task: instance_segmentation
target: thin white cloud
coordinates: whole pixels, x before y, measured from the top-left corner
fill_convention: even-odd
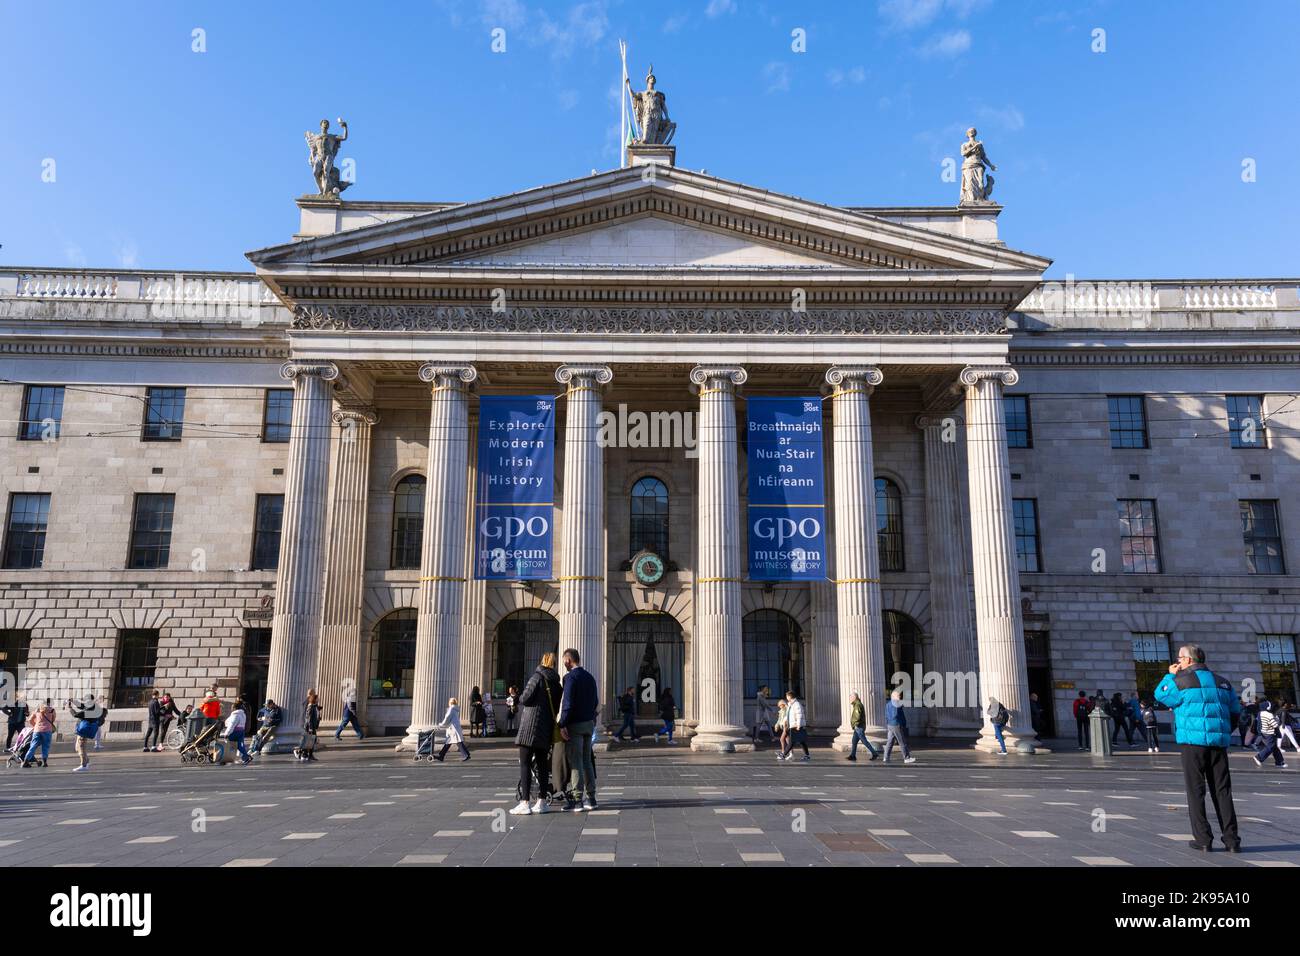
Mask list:
[[[906,31],[929,26],[943,13],[963,20],[988,5],[992,0],[879,0],[877,11],[890,29]]]
[[[828,83],[835,88],[846,84],[855,85],[860,85],[865,82],[866,76],[865,68],[861,66],[855,66],[847,69],[833,68],[827,71],[826,76]]]
[[[968,51],[971,46],[971,36],[969,32],[963,29],[935,36],[925,43],[920,49],[921,55],[928,57],[952,57],[960,55]]]
[[[1025,119],[1023,113],[1013,105],[1009,105],[1000,109],[989,107],[981,107],[977,112],[980,124],[991,125],[1008,132],[1016,132],[1025,128]]]
[[[528,15],[526,7],[518,0],[482,0],[480,7],[480,17],[483,23],[491,28],[502,27],[509,29],[515,29],[523,26],[527,19]]]
[[[787,92],[790,88],[790,73],[789,68],[785,63],[774,61],[765,65],[762,72],[766,93]]]
[[[737,8],[735,0],[710,0],[705,11],[706,16],[712,19],[727,14],[734,13]]]

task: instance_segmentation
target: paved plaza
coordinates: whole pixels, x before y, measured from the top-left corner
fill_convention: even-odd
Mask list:
[[[56,744],[49,769],[12,769],[0,778],[0,866],[411,866],[430,865],[799,866],[1292,867],[1300,865],[1300,775],[1295,770],[1259,770],[1246,751],[1233,750],[1231,762],[1245,852],[1200,854],[1188,848],[1189,828],[1178,755],[1125,751],[1104,762],[1079,753],[1066,741],[1051,755],[997,757],[954,748],[920,749],[916,764],[849,761],[825,748],[814,748],[812,762],[780,764],[769,749],[723,757],[645,742],[598,756],[599,811],[519,817],[504,814],[515,801],[516,756],[508,741],[477,742],[472,761],[431,764],[392,752],[392,739],[331,747],[313,765],[274,755],[251,767],[223,766],[183,767],[175,753],[144,754],[122,745],[95,754],[91,772],[74,774],[70,743]]]

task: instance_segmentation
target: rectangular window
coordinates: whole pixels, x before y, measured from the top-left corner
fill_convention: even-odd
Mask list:
[[[1263,681],[1263,695],[1269,699],[1286,701],[1294,707],[1297,703],[1297,677],[1296,634],[1257,634],[1258,645]]]
[[[1231,448],[1267,448],[1267,439],[1262,410],[1263,398],[1259,395],[1227,395],[1226,400]]]
[[[1012,448],[1032,448],[1032,435],[1029,402],[1028,396],[1004,396],[1003,400],[1008,446]]]
[[[145,706],[153,691],[158,651],[159,631],[155,629],[125,629],[119,631],[117,663],[112,706],[126,708]]]
[[[142,435],[143,441],[177,441],[181,440],[185,403],[185,388],[173,388],[151,387],[147,389],[145,416]]]
[[[51,496],[47,493],[11,493],[5,531],[3,565],[4,569],[36,569],[42,567]]]
[[[286,443],[290,440],[292,405],[294,393],[293,389],[267,389],[265,395],[262,441],[268,443]]]
[[[1040,572],[1042,568],[1036,499],[1013,499],[1013,511],[1018,569],[1023,572]]]
[[[1117,501],[1121,533],[1121,553],[1124,573],[1160,573],[1161,569],[1156,508],[1156,501],[1149,499],[1121,499]]]
[[[26,441],[52,440],[59,438],[64,398],[64,386],[27,385],[25,389],[18,439]]]
[[[256,496],[254,540],[252,562],[252,570],[274,570],[278,567],[284,499],[284,495],[261,494]]]
[[[135,498],[128,561],[128,569],[151,569],[166,568],[169,562],[170,539],[172,528],[175,496],[171,494],[137,494]]]
[[[1155,688],[1167,673],[1172,662],[1170,655],[1170,634],[1158,632],[1132,632],[1131,636],[1134,662],[1136,690],[1140,699],[1153,701]]]
[[[26,666],[30,650],[31,636],[31,629],[0,629],[0,671],[6,671],[18,677],[19,669]]]
[[[1148,447],[1148,438],[1143,396],[1139,395],[1107,396],[1108,406],[1111,448],[1132,448],[1143,449]]]
[[[1277,500],[1241,500],[1239,502],[1245,551],[1248,570],[1250,574],[1285,574],[1285,568]]]

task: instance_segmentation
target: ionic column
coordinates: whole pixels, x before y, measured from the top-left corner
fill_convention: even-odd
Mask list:
[[[429,730],[441,719],[449,700],[457,691],[468,540],[468,424],[469,386],[478,378],[475,367],[426,364],[419,369],[419,377],[431,386],[431,405],[426,474],[426,492],[411,723],[398,749],[407,749],[418,745],[418,732]]]
[[[966,390],[967,448],[978,655],[981,691],[980,708],[983,715],[990,695],[1008,709],[1012,719],[1003,732],[1010,751],[1022,738],[1032,751],[1034,736],[1030,721],[1029,696],[1015,544],[1003,399],[1003,388],[1017,382],[1018,374],[1009,367],[967,367],[959,377]],[[998,749],[989,720],[985,714],[976,748],[990,752]]]
[[[735,389],[747,380],[747,373],[740,367],[695,367],[690,374],[690,381],[697,386],[700,403],[698,435],[698,555],[694,581],[695,630],[694,641],[698,696],[694,710],[700,719],[690,743],[693,750],[719,752],[753,749],[744,726],[741,583],[742,578]]]
[[[870,735],[883,735],[883,712],[886,699],[883,666],[882,603],[880,585],[870,404],[870,394],[884,380],[880,369],[868,366],[835,366],[826,372],[826,381],[835,389],[832,393],[836,566],[840,716],[840,723],[833,747],[838,750],[849,749],[852,737],[848,698],[858,692],[866,712],[866,732]]]
[[[810,582],[812,644],[804,691],[811,704],[810,725],[820,732],[830,733],[837,731],[841,718],[838,648],[838,616],[836,596],[834,551],[836,542],[833,522],[828,522],[825,531],[827,580]],[[831,460],[833,451],[831,430],[823,428],[823,460]],[[828,478],[827,497],[834,502],[833,474]]]
[[[972,674],[977,667],[970,595],[970,549],[961,497],[957,437],[962,418],[956,414],[918,416],[915,423],[923,434],[924,450],[927,547],[934,660],[926,659],[926,669],[945,674]],[[979,728],[979,700],[973,700],[960,707],[949,704],[938,709],[936,731],[939,735],[965,735]],[[951,683],[945,679],[945,686],[974,686],[959,680]]]
[[[281,377],[293,382],[294,389],[279,559],[277,569],[267,695],[281,705],[285,714],[272,749],[288,749],[296,746],[303,727],[303,704],[316,676],[316,659],[322,619],[324,550],[329,475],[331,392],[329,383],[340,376],[338,368],[330,362],[287,362],[281,369]]]
[[[347,406],[333,411],[332,420],[337,426],[331,482],[331,503],[324,585],[323,614],[316,687],[321,696],[322,723],[341,721],[343,691],[352,689],[361,703],[367,696],[359,686],[361,610],[368,500],[371,429],[379,418],[373,409]]]
[[[603,450],[598,443],[602,387],[612,382],[613,370],[601,365],[563,365],[555,371],[557,381],[567,386],[562,508],[561,546],[559,556],[559,649],[574,648],[580,653],[582,666],[596,679],[599,699],[604,701],[605,667],[606,569],[605,551]],[[602,707],[602,718],[607,721],[613,716]]]

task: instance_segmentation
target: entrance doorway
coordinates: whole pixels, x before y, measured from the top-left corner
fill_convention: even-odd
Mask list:
[[[678,719],[682,716],[684,696],[684,642],[680,625],[670,614],[651,611],[636,611],[623,618],[616,627],[611,644],[608,697],[615,700],[629,686],[634,687],[637,703],[637,719],[653,720],[658,718],[660,695],[666,690],[671,690]],[[611,713],[606,715],[607,721],[616,715]]]
[[[1028,683],[1029,692],[1037,695],[1041,710],[1040,723],[1037,734],[1044,739],[1056,736],[1053,694],[1050,661],[1050,647],[1049,632],[1044,630],[1033,630],[1024,632]]]
[[[240,695],[255,714],[266,700],[272,630],[268,628],[246,628],[240,674]]]

